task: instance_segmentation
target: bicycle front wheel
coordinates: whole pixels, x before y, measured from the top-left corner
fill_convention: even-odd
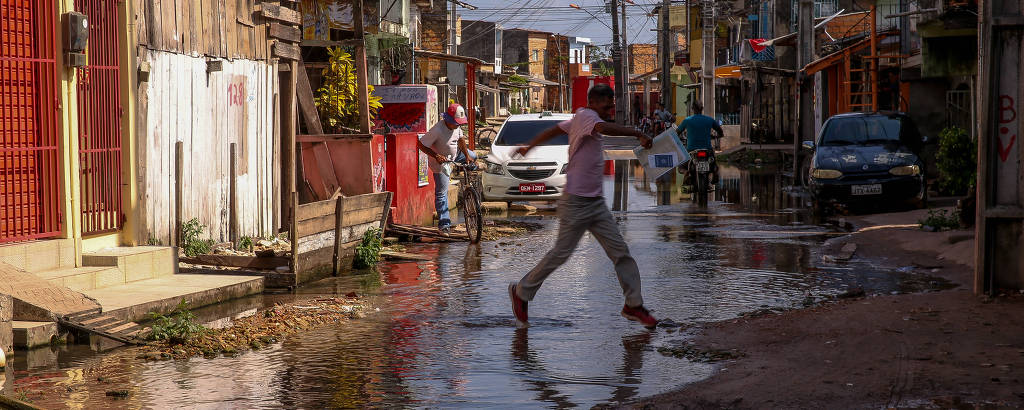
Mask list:
[[[476,243],[480,242],[482,235],[482,228],[483,224],[481,204],[479,196],[475,190],[471,189],[467,189],[462,194],[459,205],[464,216],[466,229],[467,234],[471,243]]]

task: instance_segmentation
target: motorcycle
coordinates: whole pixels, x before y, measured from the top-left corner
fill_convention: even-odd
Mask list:
[[[710,174],[714,157],[713,151],[700,149],[690,152],[692,165],[691,172],[691,196],[692,200],[702,206],[707,206],[709,193],[711,189],[710,184]]]

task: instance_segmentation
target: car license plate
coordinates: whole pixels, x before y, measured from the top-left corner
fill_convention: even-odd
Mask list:
[[[696,168],[697,172],[709,172],[710,167],[710,163],[706,161],[698,161],[696,164]]]
[[[882,193],[882,184],[874,184],[870,185],[852,185],[852,195],[876,195]]]
[[[520,184],[519,189],[520,193],[544,193],[546,190],[546,185],[542,183],[532,183],[528,184]]]

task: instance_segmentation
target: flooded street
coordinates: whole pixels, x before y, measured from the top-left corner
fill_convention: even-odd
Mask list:
[[[283,302],[353,292],[368,296],[367,316],[336,328],[324,328],[292,335],[266,349],[243,353],[237,357],[195,358],[185,361],[143,362],[127,348],[98,354],[81,345],[30,353],[30,364],[21,359],[6,375],[5,393],[13,394],[42,385],[59,384],[74,392],[71,400],[57,401],[31,396],[42,407],[243,408],[394,407],[584,407],[641,398],[706,378],[715,371],[715,366],[660,354],[656,349],[685,342],[690,333],[666,327],[651,332],[619,316],[623,296],[602,248],[588,235],[570,261],[551,276],[530,306],[531,327],[519,331],[514,327],[506,289],[508,282],[519,279],[553,244],[558,222],[551,216],[517,217],[543,226],[529,235],[480,244],[415,244],[406,251],[434,257],[434,262],[383,263],[377,272],[329,279],[300,288],[295,294],[257,296],[196,312],[210,320]],[[681,198],[679,192],[634,181],[629,196],[629,211],[617,214],[621,230],[641,268],[645,301],[656,317],[687,325],[727,319],[767,308],[798,308],[860,286],[870,294],[904,291],[909,274],[859,263],[831,264],[823,262],[818,249],[823,242],[842,233],[811,222],[808,214],[797,207],[800,201],[784,198],[776,172],[724,169],[715,202],[701,210]],[[118,379],[98,381],[87,370],[99,367],[120,369]],[[106,396],[107,390],[128,389],[132,394],[122,400]]]

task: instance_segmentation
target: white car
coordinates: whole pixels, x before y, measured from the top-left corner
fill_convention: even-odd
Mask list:
[[[486,167],[482,180],[484,199],[488,201],[552,201],[560,199],[566,183],[566,174],[569,142],[567,134],[561,134],[530,151],[525,157],[521,157],[516,151],[520,146],[525,145],[542,132],[562,121],[571,119],[573,114],[554,114],[546,112],[539,114],[523,114],[510,116],[501,127],[491,147],[491,152],[485,159]]]

